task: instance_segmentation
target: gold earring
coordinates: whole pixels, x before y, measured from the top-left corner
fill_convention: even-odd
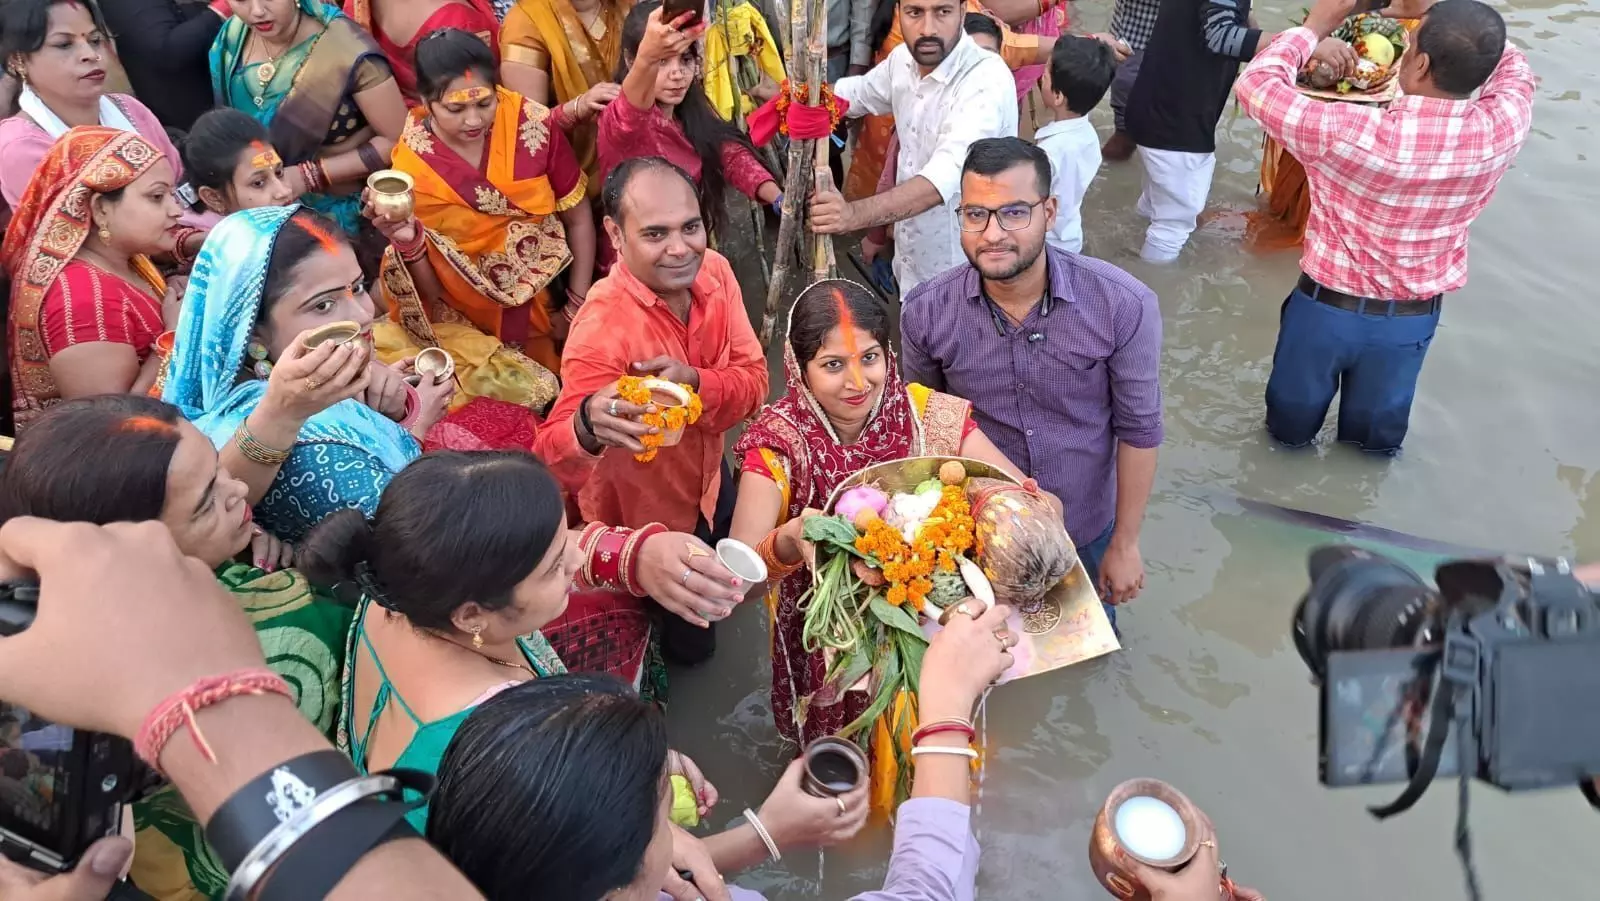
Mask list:
[[[109,229],[102,223],[98,228],[98,236],[102,243],[109,243],[111,236]]]
[[[482,626],[480,625],[475,625],[472,630],[472,643],[474,648],[482,648],[484,642],[481,636]]]

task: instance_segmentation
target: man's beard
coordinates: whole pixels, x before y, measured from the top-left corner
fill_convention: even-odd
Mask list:
[[[993,281],[1007,281],[1016,277],[1029,269],[1036,263],[1043,251],[1045,243],[1041,237],[1040,241],[1030,248],[1019,243],[1015,244],[1016,262],[997,270],[991,271],[985,268],[980,255],[975,254],[971,261],[985,279]]]
[[[940,64],[948,55],[949,49],[941,39],[933,37],[924,37],[918,39],[911,47],[912,55],[918,64],[931,67]]]

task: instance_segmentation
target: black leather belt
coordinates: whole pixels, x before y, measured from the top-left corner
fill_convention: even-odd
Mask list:
[[[1301,273],[1297,286],[1298,290],[1319,302],[1339,309],[1377,315],[1389,315],[1400,316],[1430,315],[1439,309],[1442,295],[1435,295],[1430,298],[1415,300],[1395,300],[1361,297],[1340,292],[1323,286],[1308,275]]]

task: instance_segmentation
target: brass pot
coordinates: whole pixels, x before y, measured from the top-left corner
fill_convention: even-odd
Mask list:
[[[371,173],[367,180],[371,205],[377,214],[393,222],[404,222],[412,218],[414,207],[413,191],[415,183],[409,174],[395,169],[383,169]]]
[[[352,321],[337,321],[315,328],[302,339],[302,345],[308,350],[314,349],[325,343],[344,344],[353,340],[361,334],[363,328],[359,323]]]
[[[1126,901],[1149,901],[1151,894],[1132,872],[1129,860],[1175,872],[1180,871],[1199,850],[1201,812],[1185,795],[1169,784],[1157,779],[1137,778],[1122,783],[1114,788],[1095,818],[1088,851],[1091,867],[1098,881],[1113,895]],[[1114,828],[1116,813],[1123,803],[1135,797],[1149,797],[1164,802],[1177,812],[1185,830],[1184,842],[1177,855],[1165,859],[1152,859],[1138,854],[1123,845]]]
[[[643,385],[650,393],[650,403],[661,409],[673,407],[688,407],[691,398],[683,387],[668,380],[656,378],[643,379]],[[679,444],[684,432],[684,426],[663,431],[661,447],[670,447]]]
[[[850,741],[836,736],[827,736],[814,740],[803,751],[804,764],[802,787],[805,792],[814,796],[824,798],[842,795],[865,783],[869,777],[868,763],[865,755],[857,745]]]

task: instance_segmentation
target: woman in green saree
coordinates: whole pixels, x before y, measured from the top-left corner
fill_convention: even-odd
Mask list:
[[[209,58],[213,89],[219,104],[243,111],[267,126],[271,143],[286,164],[286,174],[304,203],[335,220],[352,236],[361,229],[359,190],[370,172],[387,167],[389,155],[404,126],[407,109],[391,69],[373,37],[331,5],[314,0],[228,0],[233,13],[213,43]]]
[[[534,456],[520,452],[442,452],[423,456],[398,473],[387,486],[370,522],[359,509],[332,513],[305,537],[298,563],[315,584],[348,587],[360,600],[346,646],[347,661],[336,741],[363,773],[398,767],[434,772],[456,729],[477,704],[510,685],[565,672],[564,665],[538,629],[561,616],[582,560],[580,544],[566,528],[563,502],[556,482]],[[424,806],[408,816],[420,832],[427,816]]]
[[[95,523],[159,520],[168,527],[182,552],[206,562],[254,623],[268,665],[289,682],[301,713],[330,737],[337,717],[344,637],[353,611],[316,591],[288,563],[293,549],[255,527],[243,484],[220,467],[213,445],[172,406],[141,395],[103,395],[69,401],[51,408],[18,439],[0,479],[0,521],[21,515]],[[169,786],[135,805],[136,845],[132,874],[144,893],[165,901],[221,896],[229,875],[203,839],[203,831],[174,789]]]

